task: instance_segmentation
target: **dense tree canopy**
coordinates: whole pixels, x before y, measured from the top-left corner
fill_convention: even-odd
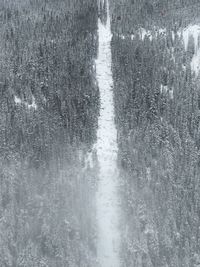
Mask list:
[[[95,60],[97,56],[98,41],[97,30],[98,16],[105,25],[107,17],[106,5],[93,0],[2,0],[0,4],[0,96],[0,246],[0,266],[5,267],[67,267],[97,267],[96,254],[96,244],[95,197],[98,168],[95,152],[92,147],[95,142],[99,109],[99,90],[96,79]],[[195,26],[199,19],[198,14],[200,9],[199,0],[111,0],[110,7],[112,34],[112,66],[114,85],[115,119],[118,133],[118,163],[120,170],[120,194],[122,206],[121,223],[121,259],[123,267],[200,267],[200,176],[200,94],[198,64],[200,34],[187,33],[189,28]]]
[[[92,174],[85,165],[83,156],[91,146],[95,138],[98,110],[98,88],[96,84],[94,62],[97,51],[97,2],[90,0],[63,1],[43,0],[5,0],[0,2],[0,45],[1,49],[0,66],[0,109],[1,113],[0,122],[0,220],[0,266],[24,267],[31,266],[94,266],[95,254],[93,213]]]
[[[195,53],[194,39],[192,35],[189,37],[187,49],[185,50],[182,30],[189,22],[196,22],[194,4],[192,13],[189,7],[193,1],[113,1],[112,7],[112,28],[113,32],[112,49],[116,120],[118,129],[119,153],[119,164],[124,169],[121,173],[123,185],[121,191],[124,208],[122,230],[123,234],[122,243],[122,250],[123,266],[152,266],[156,267],[167,266],[200,266],[199,234],[200,208],[199,195],[200,191],[199,174],[199,127],[200,123],[199,88],[198,79],[191,67],[191,61]],[[187,10],[187,16],[183,16]]]

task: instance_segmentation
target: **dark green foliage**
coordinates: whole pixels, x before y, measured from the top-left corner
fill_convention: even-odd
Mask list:
[[[97,53],[97,23],[98,15],[96,2],[88,0],[61,0],[57,1],[51,0],[5,0],[0,2],[0,45],[1,49],[0,70],[0,163],[0,266],[24,267],[31,266],[43,267],[68,266],[94,266],[95,252],[94,240],[93,199],[91,177],[93,171],[86,168],[83,157],[92,145],[95,139],[98,111],[99,94],[95,79],[94,59]]]
[[[114,34],[124,31],[122,32],[126,34],[134,31],[136,27],[142,26],[147,27],[154,25],[159,25],[160,27],[175,28],[181,25],[186,25],[196,18],[198,16],[200,8],[200,4],[198,0],[188,0],[184,1],[180,0],[147,0],[115,0],[110,2],[113,23],[112,28]],[[120,20],[117,19],[120,18]]]
[[[123,266],[167,267],[198,266],[200,250],[199,245],[199,228],[200,218],[199,210],[200,206],[199,197],[200,192],[199,175],[200,171],[199,166],[199,87],[198,82],[191,70],[191,59],[194,54],[194,39],[190,37],[187,51],[185,51],[181,35],[175,34],[182,28],[171,26],[170,20],[165,19],[163,25],[156,16],[155,1],[153,4],[154,12],[147,13],[153,10],[145,4],[145,10],[142,1],[131,2],[127,1],[121,5],[121,22],[113,20],[113,30],[112,51],[116,120],[119,136],[119,164],[122,168],[122,186],[121,190],[123,205],[123,227],[122,250]],[[133,12],[131,5],[137,6],[142,13],[152,18],[147,23],[152,35],[152,39],[146,36],[142,39],[139,33],[140,27],[146,23],[142,17],[133,22],[129,16]],[[170,14],[170,4],[185,6],[190,2],[166,1],[158,1],[163,5],[156,8],[161,9],[169,7],[168,14]],[[155,27],[159,28],[164,25],[166,26],[166,34],[155,34]],[[114,17],[119,15],[118,3],[114,2],[112,8]],[[193,20],[189,10],[185,20]],[[184,9],[182,9],[182,25],[185,25],[184,16]],[[129,37],[134,32],[134,39]]]

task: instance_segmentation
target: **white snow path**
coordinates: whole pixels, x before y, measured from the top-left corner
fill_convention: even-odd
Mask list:
[[[110,19],[108,15],[108,20],[106,25],[103,25],[99,19],[98,23],[99,43],[99,48],[98,57],[96,61],[96,71],[98,83],[100,91],[100,96],[101,106],[99,119],[98,123],[97,140],[95,147],[97,154],[99,165],[99,180],[97,196],[97,224],[98,228],[97,251],[98,261],[101,267],[120,267],[119,252],[120,235],[118,227],[119,222],[118,201],[117,193],[118,187],[117,153],[118,148],[117,145],[117,132],[114,121],[114,111],[113,88],[113,82],[111,66],[111,40]]]

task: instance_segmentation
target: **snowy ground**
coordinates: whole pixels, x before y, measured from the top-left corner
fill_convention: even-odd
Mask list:
[[[200,68],[200,24],[191,24],[186,27],[187,28],[182,29],[177,33],[180,37],[182,36],[185,49],[186,50],[187,50],[189,41],[189,37],[192,36],[194,39],[195,53],[191,61],[191,68],[193,72],[194,72],[196,76],[199,74]],[[139,28],[137,32],[137,33],[143,41],[145,37],[149,37],[149,38],[152,42],[153,37],[157,37],[166,34],[166,29],[162,28],[157,28],[155,26],[153,30],[148,30],[144,28]],[[126,36],[122,34],[118,36],[122,39],[126,39],[127,36]],[[129,36],[133,41],[135,36],[135,34],[134,36],[133,34]],[[173,39],[175,38],[175,34],[173,30],[172,33]]]
[[[200,48],[199,44],[200,34],[200,25],[194,24],[195,25],[190,25],[186,28],[183,31],[183,37],[185,49],[186,51],[188,47],[189,37],[193,35],[195,48],[195,53],[192,59],[191,64],[191,69],[196,73],[194,74],[198,75],[200,67]]]
[[[98,258],[101,267],[119,267],[119,244],[120,238],[118,226],[119,219],[118,208],[118,200],[117,195],[118,181],[117,158],[117,133],[114,121],[113,85],[111,66],[111,48],[110,44],[111,40],[110,18],[108,18],[107,24],[103,25],[99,19],[99,53],[96,62],[97,79],[98,81],[100,91],[101,107],[98,125],[97,140],[95,147],[97,153],[100,170],[99,173],[99,180],[97,196],[97,212],[98,234],[98,242],[97,246]]]

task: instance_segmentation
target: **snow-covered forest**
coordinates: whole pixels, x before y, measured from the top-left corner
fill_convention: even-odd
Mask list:
[[[95,266],[95,224],[92,220],[94,211],[94,184],[92,171],[87,170],[84,157],[96,138],[96,134],[99,99],[99,91],[96,83],[94,62],[97,52],[97,28],[98,10],[96,1],[52,0],[5,0],[0,2],[0,45],[1,49],[0,66],[0,107],[1,111],[0,122],[0,233],[0,267],[63,266]]]
[[[0,153],[0,267],[200,267],[200,84],[200,2],[196,0],[24,0],[1,0],[0,5]]]
[[[199,74],[198,69],[200,65],[199,57],[200,23],[198,15],[200,8],[198,1],[190,1],[112,1],[112,29],[113,33],[112,52],[116,121],[118,131],[119,163],[121,167],[121,193],[123,209],[121,228],[122,236],[122,246],[121,254],[123,266],[152,267],[185,267],[200,266],[200,155],[199,151],[200,121],[200,99]]]

